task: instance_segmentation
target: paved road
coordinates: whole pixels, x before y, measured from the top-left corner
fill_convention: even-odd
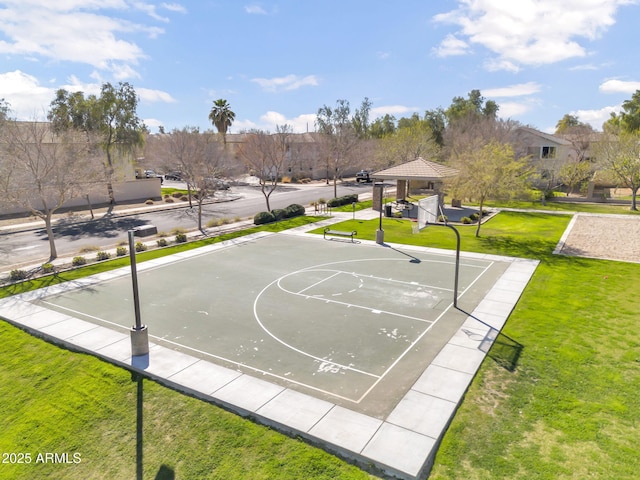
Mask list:
[[[137,226],[148,224],[156,226],[160,232],[168,232],[177,227],[189,230],[197,230],[197,213],[196,208],[191,209],[187,207],[151,211],[134,214],[116,214],[109,216],[98,216],[93,220],[79,223],[77,218],[63,218],[56,226],[55,231],[56,245],[59,257],[78,255],[83,248],[92,247],[109,248],[127,240],[127,231]],[[0,270],[7,270],[14,266],[32,263],[43,263],[49,258],[49,246],[47,234],[41,227],[29,230],[0,235]],[[220,193],[219,202],[205,205],[203,212],[203,224],[213,218],[226,218],[230,219],[251,217],[260,211],[266,210],[266,203],[263,195],[258,187],[232,187],[229,191]],[[333,185],[315,184],[303,186],[281,186],[271,195],[270,202],[271,208],[284,208],[293,203],[306,205],[321,198],[329,199],[333,197]],[[354,193],[371,193],[371,184],[339,184],[338,196]]]

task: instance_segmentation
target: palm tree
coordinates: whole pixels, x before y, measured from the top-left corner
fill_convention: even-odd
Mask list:
[[[213,102],[213,106],[208,117],[212,123],[222,135],[224,140],[226,141],[225,137],[227,130],[231,125],[235,118],[235,113],[231,111],[229,105],[225,99],[218,99]]]

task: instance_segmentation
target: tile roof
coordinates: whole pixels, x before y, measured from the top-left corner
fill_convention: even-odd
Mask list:
[[[381,179],[427,180],[432,181],[454,176],[458,174],[458,170],[432,161],[426,160],[419,156],[416,160],[393,166],[389,168],[373,173],[372,178]]]

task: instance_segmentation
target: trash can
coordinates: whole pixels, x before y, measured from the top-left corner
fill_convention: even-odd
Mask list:
[[[391,217],[392,215],[392,207],[390,204],[386,204],[384,208],[385,208],[385,216],[387,217]]]

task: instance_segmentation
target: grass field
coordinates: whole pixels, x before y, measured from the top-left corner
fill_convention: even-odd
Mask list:
[[[487,222],[476,239],[474,226],[460,228],[463,250],[540,259],[539,267],[506,325],[500,338],[483,364],[443,440],[430,478],[439,479],[584,479],[636,479],[640,466],[637,444],[640,435],[640,336],[638,329],[640,264],[552,256],[552,251],[570,219],[568,215],[504,212]],[[148,478],[152,479],[195,478],[281,479],[368,478],[366,473],[298,440],[287,437],[201,401],[176,393],[151,381],[132,379],[128,372],[85,355],[67,352],[0,322],[3,353],[0,357],[0,411],[4,420],[0,446],[3,452],[58,452],[81,453],[82,462],[71,465],[52,464],[0,465],[0,478]],[[414,235],[407,220],[384,219],[385,241],[453,249],[455,237],[448,228],[430,227]],[[374,239],[379,222],[354,220],[335,227],[344,230],[357,229],[359,238]],[[1,290],[4,296],[40,285],[34,282]],[[102,264],[61,275],[69,277],[110,267]],[[517,345],[519,356],[516,365],[503,361]]]

